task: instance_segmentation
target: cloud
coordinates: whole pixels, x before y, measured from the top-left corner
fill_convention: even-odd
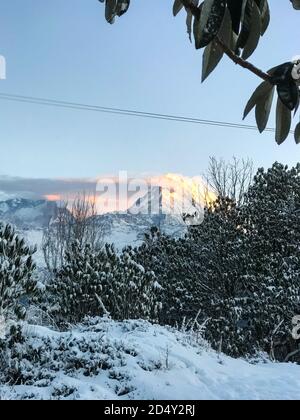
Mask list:
[[[4,201],[15,197],[35,200],[44,199],[51,201],[72,203],[78,196],[84,193],[86,198],[96,200],[98,212],[103,213],[117,211],[125,211],[135,205],[138,199],[145,197],[151,187],[160,186],[164,189],[164,195],[167,196],[169,190],[170,201],[188,199],[192,198],[196,203],[202,203],[208,199],[214,199],[209,196],[201,177],[188,177],[178,174],[152,175],[148,174],[144,174],[137,176],[129,175],[124,171],[117,175],[103,175],[93,179],[75,179],[77,178],[62,179],[24,178],[16,177],[0,176],[0,201]]]
[[[96,180],[88,179],[47,179],[10,177],[6,176],[0,176],[0,199],[1,201],[12,198],[18,197],[22,198],[35,199],[49,198],[50,199],[58,199],[61,197],[66,198],[70,197],[71,198],[81,192],[85,192],[88,194],[94,192],[96,187]]]

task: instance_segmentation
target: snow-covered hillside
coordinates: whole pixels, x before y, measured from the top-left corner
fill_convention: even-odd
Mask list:
[[[11,223],[21,230],[36,229],[40,229],[45,227],[48,225],[49,221],[55,214],[57,210],[57,203],[44,200],[32,200],[20,198],[15,198],[0,202],[0,220]]]
[[[0,398],[5,399],[132,399],[166,400],[237,399],[300,399],[300,366],[267,362],[251,364],[243,360],[237,360],[218,354],[211,350],[205,342],[190,335],[143,321],[131,321],[119,323],[104,319],[94,319],[70,332],[60,333],[42,327],[26,326],[27,345],[19,346],[18,363],[26,385],[0,387]]]

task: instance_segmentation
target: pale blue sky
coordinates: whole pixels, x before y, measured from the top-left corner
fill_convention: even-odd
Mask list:
[[[215,73],[202,86],[200,82],[201,56],[189,43],[185,31],[184,14],[175,19],[171,15],[172,0],[133,0],[129,12],[112,26],[105,23],[103,6],[96,0],[2,0],[0,4],[0,54],[5,56],[7,61],[7,80],[0,82],[0,92],[50,98],[99,105],[228,121],[240,123],[244,106],[259,80],[225,59]],[[275,159],[292,165],[300,159],[300,146],[296,146],[291,136],[280,148],[275,143],[272,132],[260,135],[256,132],[161,121],[60,109],[0,101],[0,174],[27,177],[93,177],[103,173],[115,173],[121,169],[133,172],[178,172],[187,175],[198,174],[205,170],[209,156],[214,155],[228,159],[233,155],[253,158],[257,166],[269,166]],[[271,28],[250,60],[265,70],[290,59],[300,52],[300,12],[295,12],[287,1],[270,0],[272,15]],[[252,115],[245,123],[254,124]]]

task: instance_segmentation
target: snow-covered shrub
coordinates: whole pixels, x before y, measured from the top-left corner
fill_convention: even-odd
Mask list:
[[[254,179],[253,184],[239,206],[231,199],[219,198],[210,208],[206,209],[203,224],[191,227],[186,237],[179,240],[172,239],[160,234],[155,229],[148,235],[144,244],[135,251],[135,259],[147,269],[154,271],[162,288],[163,310],[159,321],[164,324],[181,325],[183,319],[193,320],[199,311],[199,323],[207,321],[205,335],[215,349],[223,351],[233,356],[252,354],[258,351],[265,351],[281,361],[299,345],[291,339],[292,318],[300,312],[300,165],[290,169],[277,163],[267,171],[259,170]]]
[[[234,356],[252,354],[258,350],[266,351],[282,361],[288,353],[297,347],[297,343],[291,339],[292,318],[299,312],[300,292],[300,166],[291,169],[276,163],[267,172],[259,170],[244,200],[244,204],[239,207],[229,201],[215,203],[213,209],[207,212],[203,225],[194,229],[191,238],[199,250],[198,254],[203,268],[202,279],[207,287],[207,293],[203,294],[203,313],[210,319],[206,331],[206,336],[214,347]]]
[[[15,384],[19,380],[20,374],[20,366],[17,354],[24,344],[25,340],[20,325],[12,325],[0,338],[0,383]]]
[[[79,322],[86,316],[108,315],[115,319],[121,320],[128,319],[156,319],[160,308],[159,297],[160,288],[153,272],[147,271],[133,260],[134,251],[130,248],[123,251],[121,255],[117,254],[112,246],[106,245],[100,252],[95,252],[90,245],[81,246],[78,242],[72,245],[71,250],[66,253],[64,264],[48,287],[53,303],[52,310],[62,322]]]
[[[191,246],[191,242],[184,239],[175,239],[163,234],[154,226],[146,235],[144,243],[140,247],[136,248],[133,258],[140,264],[144,266],[146,270],[154,272],[161,287],[162,310],[159,315],[159,320],[162,325],[181,325],[184,319],[188,320],[195,319],[200,307],[200,303],[202,295],[201,266],[194,254],[194,250]]]
[[[24,240],[19,237],[12,226],[0,223],[0,317],[7,318],[13,314],[20,318],[24,318],[26,312],[23,303],[36,289],[36,282],[33,278],[33,274],[35,267],[32,257],[35,251],[26,245]]]
[[[173,397],[173,387],[163,385],[165,381],[172,381],[179,396],[182,391],[182,384],[187,384],[191,375],[191,390],[198,382],[196,370],[204,363],[199,356],[206,353],[201,343],[190,336],[170,327],[164,327],[142,320],[134,320],[118,322],[105,317],[87,318],[71,330],[58,332],[47,328],[23,323],[19,326],[1,342],[0,358],[4,358],[0,371],[0,398],[12,397],[16,399],[82,399],[86,397],[100,399],[135,399],[145,397],[151,399],[165,390],[167,396]]]
[[[103,295],[106,303],[111,306],[111,314],[114,318],[119,320],[134,319],[139,319],[156,320],[161,309],[161,287],[153,271],[147,270],[140,264],[135,261],[135,251],[129,247],[123,251],[119,257],[117,265],[110,275],[110,281],[107,282],[107,293]]]
[[[81,374],[85,376],[94,376],[103,371],[108,371],[109,375],[114,375],[117,368],[124,366],[124,354],[134,354],[134,348],[127,346],[122,342],[113,342],[105,337],[105,321],[98,319],[90,321],[86,319],[84,323],[78,327],[78,333],[60,333],[44,334],[45,329],[40,327],[14,325],[4,340],[0,340],[0,383],[14,385],[32,385],[46,387],[51,384],[57,372],[62,372],[69,375]]]

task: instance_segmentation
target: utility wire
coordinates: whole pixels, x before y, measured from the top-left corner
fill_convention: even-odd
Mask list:
[[[199,124],[202,125],[230,128],[252,130],[257,130],[257,127],[253,125],[239,124],[221,121],[187,117],[183,116],[146,112],[126,109],[114,108],[101,106],[91,105],[80,103],[64,101],[60,101],[51,99],[27,96],[2,93],[0,91],[0,100],[2,100],[46,106],[69,109],[78,110],[91,111],[111,114],[154,119],[179,122]],[[275,132],[275,128],[266,128],[266,132]],[[294,130],[289,132],[293,134]]]

